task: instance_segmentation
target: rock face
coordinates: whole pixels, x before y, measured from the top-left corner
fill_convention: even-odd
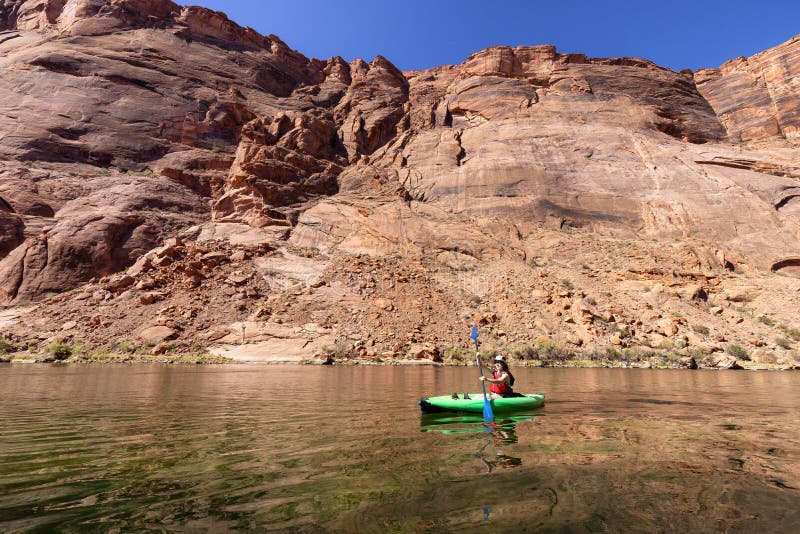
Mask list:
[[[405,354],[474,315],[511,318],[527,332],[497,325],[496,339],[560,335],[569,345],[592,351],[601,338],[624,350],[636,341],[672,346],[713,342],[714,332],[697,341],[675,314],[648,313],[671,302],[702,324],[704,313],[719,327],[719,338],[730,337],[729,326],[749,323],[719,291],[729,270],[751,277],[751,301],[769,295],[757,273],[772,270],[793,276],[800,272],[800,161],[798,145],[798,38],[755,56],[696,72],[674,72],[642,59],[560,54],[553,46],[495,47],[477,52],[458,65],[404,73],[380,55],[370,62],[308,59],[277,39],[240,27],[220,13],[163,0],[7,0],[0,5],[0,197],[0,304],[18,305],[72,290],[77,291],[65,324],[83,324],[77,307],[102,305],[116,316],[161,305],[179,307],[194,294],[197,306],[179,328],[170,325],[177,345],[206,328],[195,316],[213,301],[231,325],[272,318],[301,345],[318,335],[304,331],[310,313],[336,345],[366,354]],[[100,313],[85,321],[104,330],[103,341],[141,330],[138,316],[117,323]],[[168,255],[165,241],[179,235],[200,258]],[[232,254],[230,270],[199,252],[206,242]],[[612,300],[601,306],[587,288],[615,287]],[[406,339],[391,337],[408,322],[417,327]],[[616,240],[620,250],[610,254],[605,240]],[[436,358],[453,356],[434,344]],[[535,271],[548,262],[559,262],[547,272]],[[770,336],[754,325],[754,338]],[[785,298],[792,289],[776,282]],[[580,276],[586,290],[571,286]],[[488,309],[486,298],[504,304]]]
[[[8,28],[0,39],[0,91],[17,97],[3,100],[0,110],[6,118],[4,130],[18,132],[0,142],[0,154],[30,161],[78,162],[102,166],[138,167],[178,148],[174,145],[220,150],[233,150],[243,123],[274,108],[276,95],[287,96],[296,86],[320,75],[321,65],[293,52],[278,39],[263,37],[237,26],[218,13],[198,8],[183,8],[166,0],[117,0],[110,2],[74,1],[11,2],[6,18]],[[22,98],[30,90],[36,98]]]
[[[324,70],[325,77],[322,83],[302,89],[303,96],[319,106],[293,113],[281,113],[272,118],[252,121],[243,128],[235,161],[228,179],[225,194],[215,203],[213,213],[216,220],[245,222],[255,226],[276,225],[291,225],[292,214],[291,207],[319,195],[332,195],[339,191],[337,178],[348,164],[372,153],[395,137],[402,126],[399,121],[404,115],[404,106],[408,100],[408,84],[403,74],[384,58],[378,57],[369,65],[358,59],[349,65],[338,58],[330,60]]]
[[[219,13],[199,8],[183,8],[167,0],[62,1],[6,1],[0,9],[0,92],[7,96],[0,100],[0,158],[8,162],[0,172],[3,235],[0,239],[0,300],[24,301],[70,288],[91,278],[121,269],[178,229],[208,218],[210,197],[221,195],[243,125],[259,116],[307,107],[300,98],[284,98],[298,86],[323,77],[324,63],[310,60],[292,51],[277,38],[267,38],[233,23]]]
[[[740,57],[726,63],[717,69],[704,69],[695,73],[695,81],[699,90],[712,106],[733,141],[749,141],[773,138],[800,139],[800,95],[797,88],[797,80],[800,75],[800,37],[796,37],[783,44],[749,58]]]
[[[357,190],[365,175],[400,182],[407,197],[429,206],[440,206],[453,216],[484,217],[512,222],[516,225],[541,224],[556,228],[578,228],[613,235],[662,239],[700,239],[717,249],[710,255],[699,251],[698,264],[710,259],[718,267],[742,266],[766,269],[796,264],[798,244],[798,151],[781,144],[741,147],[727,143],[728,134],[713,108],[696,87],[690,73],[675,73],[639,59],[593,59],[580,55],[558,55],[552,46],[487,49],[472,56],[462,65],[409,74],[411,131],[394,139],[378,157],[345,170],[340,180],[342,191]],[[442,244],[442,232],[453,242],[452,231],[414,233],[409,224],[387,221],[383,213],[376,216],[387,240],[399,243],[412,238],[424,247],[481,255],[486,245],[471,237],[466,244]],[[336,226],[337,211],[318,205],[301,216],[299,225]]]
[[[178,229],[201,219],[207,210],[202,198],[191,191],[165,178],[124,174],[93,178],[77,176],[67,176],[51,179],[44,178],[33,185],[43,189],[53,186],[61,195],[71,185],[81,192],[73,198],[51,199],[47,205],[54,209],[49,217],[32,215],[16,219],[26,221],[24,229],[18,226],[3,237],[9,240],[21,234],[27,236],[0,261],[0,299],[10,300],[31,298],[59,292],[95,277],[119,271]],[[15,205],[25,206],[24,199],[17,205],[17,194],[25,191],[17,181],[3,185],[9,189],[1,194]],[[6,169],[5,176],[15,171]]]

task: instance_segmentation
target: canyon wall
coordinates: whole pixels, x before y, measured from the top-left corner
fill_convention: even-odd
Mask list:
[[[493,282],[480,291],[455,284],[435,290],[448,273],[505,272],[522,269],[519,281],[545,274],[535,270],[543,257],[561,277],[575,272],[574,261],[598,279],[597,292],[633,277],[663,277],[666,286],[698,281],[707,285],[675,293],[708,296],[726,272],[756,278],[772,270],[794,277],[800,269],[800,151],[798,147],[800,39],[796,38],[752,57],[735,59],[715,69],[675,72],[638,58],[599,58],[559,53],[554,46],[493,47],[474,53],[461,64],[403,73],[381,55],[371,60],[308,59],[276,38],[239,26],[221,13],[162,0],[7,0],[0,5],[0,290],[2,306],[72,302],[75,318],[99,303],[109,310],[122,295],[116,315],[134,321],[148,315],[152,303],[167,296],[215,305],[223,321],[243,320],[255,303],[258,318],[274,313],[302,325],[310,317],[328,317],[321,323],[378,331],[398,302],[420,332],[439,319],[439,336],[474,311],[481,296],[507,303],[506,312],[523,326],[537,306],[515,302],[528,292],[541,293],[533,280],[513,295]],[[551,281],[541,303],[538,331],[563,331],[595,340],[604,330],[576,311],[596,309]],[[639,300],[623,298],[598,316],[638,318],[660,304],[650,291]],[[410,289],[390,299],[374,284],[395,276]],[[239,271],[215,275],[226,253],[240,258]],[[604,239],[625,244],[626,253],[604,253]],[[707,301],[693,298],[690,311],[709,314]],[[338,317],[339,303],[367,308]],[[426,264],[424,276],[403,262]],[[150,292],[132,305],[133,290]],[[205,332],[211,319],[192,323]],[[108,339],[125,334],[108,326]],[[207,242],[228,243],[214,251]],[[620,287],[606,295],[628,294]],[[99,314],[90,323],[107,324]]]

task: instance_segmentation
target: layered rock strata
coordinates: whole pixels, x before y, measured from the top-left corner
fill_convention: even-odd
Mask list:
[[[741,57],[734,59],[715,69],[701,69],[694,76],[698,89],[712,106],[733,142],[759,140],[773,138],[782,138],[793,141],[800,139],[800,99],[797,82],[800,71],[800,37],[795,37],[785,43],[749,58]]]

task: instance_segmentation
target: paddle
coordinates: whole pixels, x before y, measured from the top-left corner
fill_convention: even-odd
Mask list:
[[[485,381],[481,380],[483,392],[484,402],[483,415],[485,420],[489,421],[495,419],[489,398],[486,392]],[[479,350],[478,339],[478,329],[477,324],[472,326],[471,337],[475,344],[476,350],[476,362],[478,366],[481,378],[483,377],[483,373]]]

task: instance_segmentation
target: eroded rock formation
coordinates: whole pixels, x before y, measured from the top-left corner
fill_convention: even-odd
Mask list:
[[[253,121],[243,128],[235,162],[230,173],[225,194],[214,203],[214,218],[223,221],[243,221],[254,226],[291,225],[292,212],[280,209],[301,203],[317,196],[335,194],[338,190],[337,178],[346,166],[368,156],[394,138],[406,127],[401,121],[408,98],[408,84],[403,74],[384,58],[378,57],[370,65],[358,59],[348,66],[341,58],[332,58],[323,70],[325,77],[321,83],[302,88],[299,97],[316,105],[309,109],[292,113],[283,112],[272,118]]]

